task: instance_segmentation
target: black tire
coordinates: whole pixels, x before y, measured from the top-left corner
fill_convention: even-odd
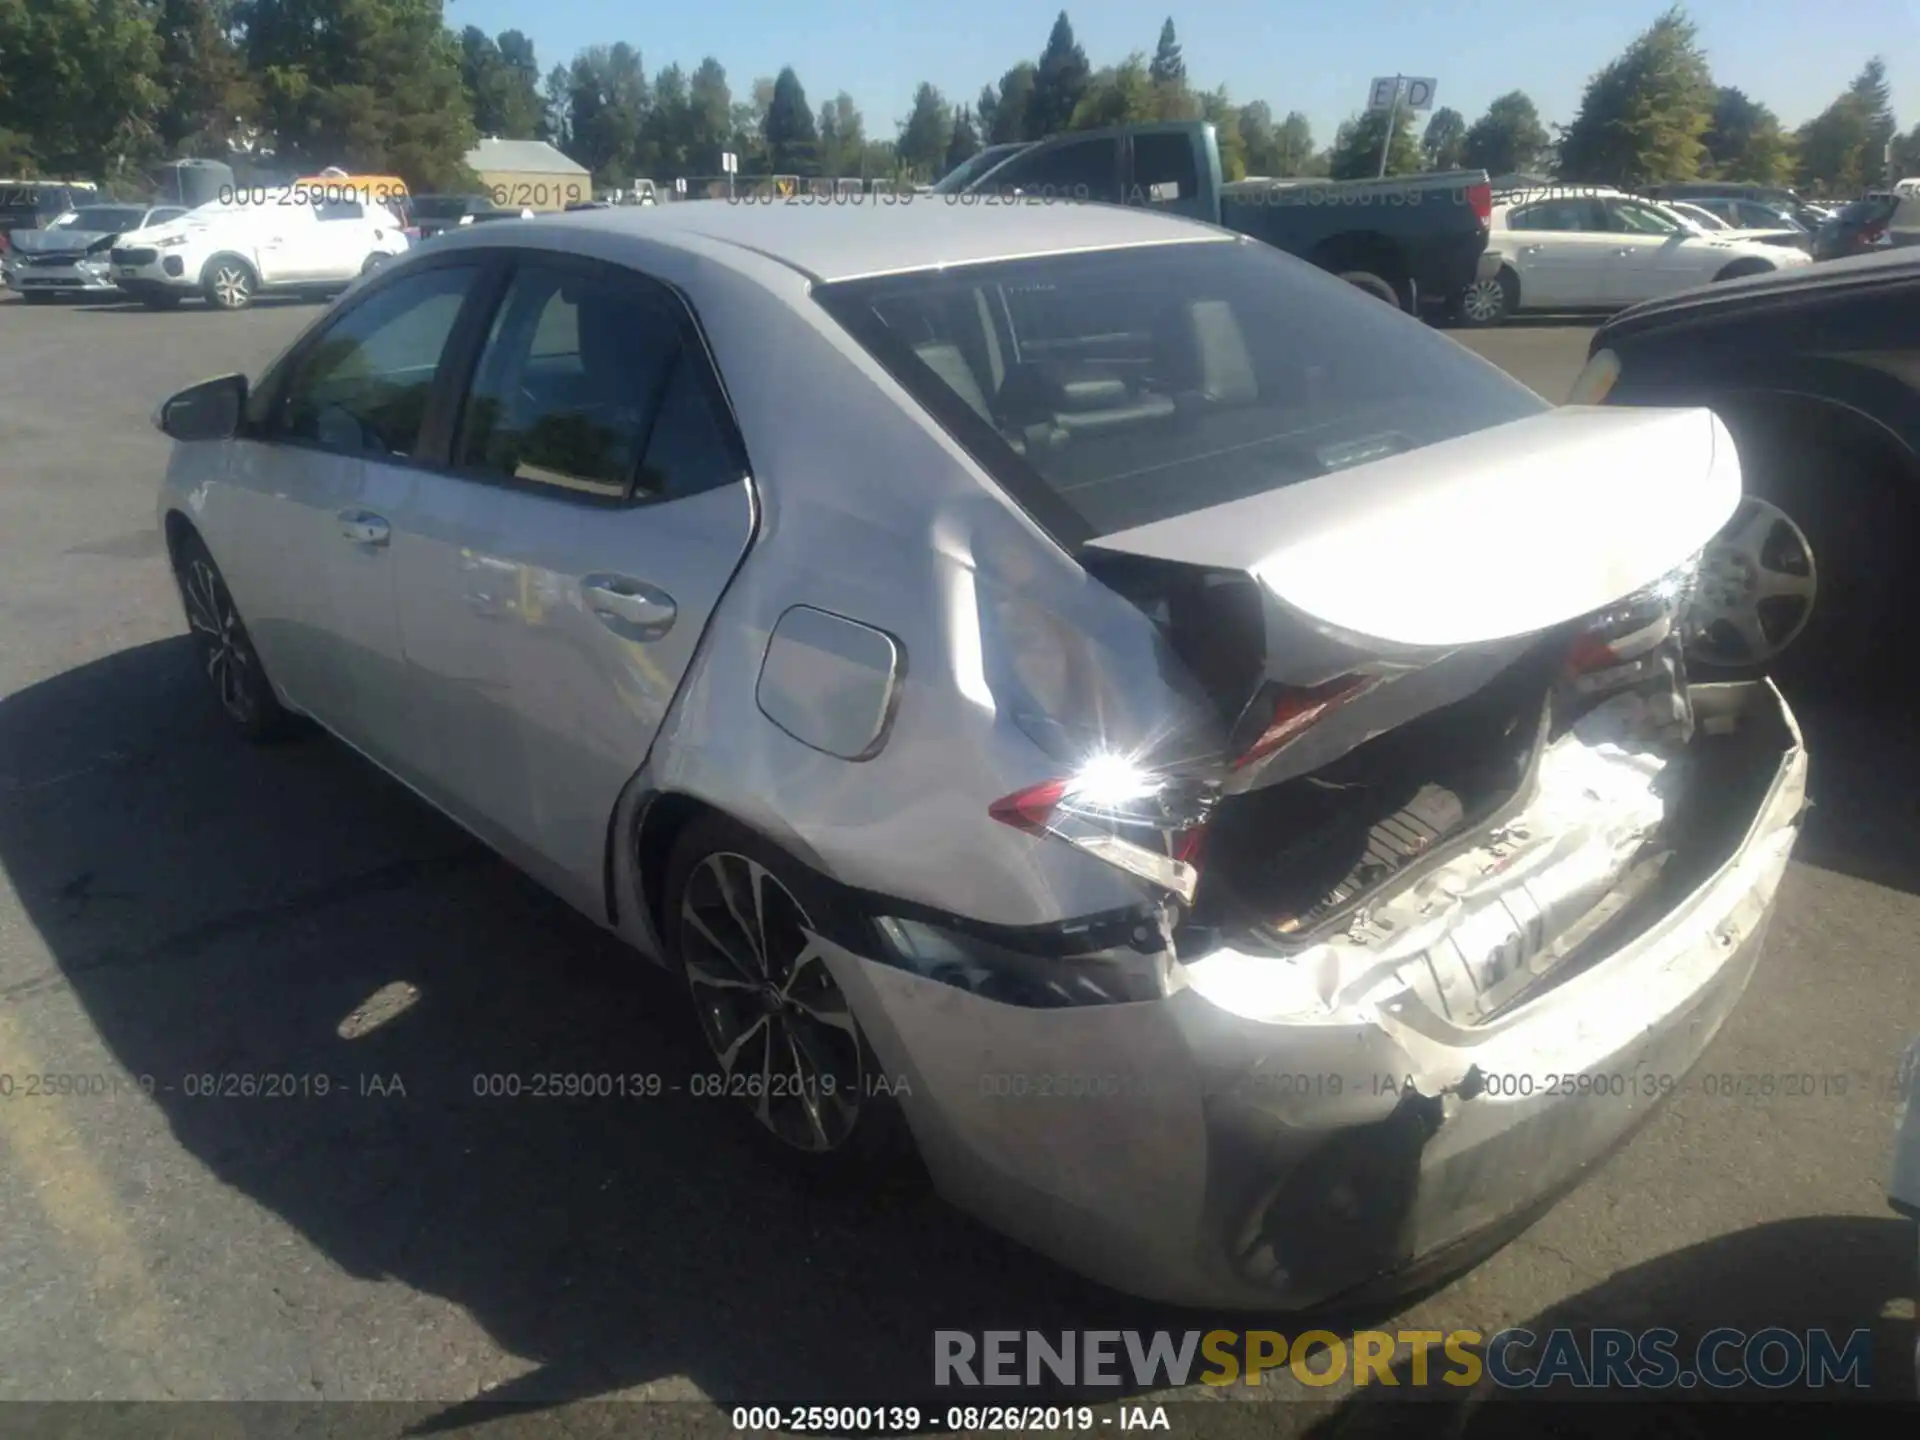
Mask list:
[[[137,298],[145,308],[155,311],[170,311],[179,307],[183,297],[179,292],[168,290],[151,290],[141,293]]]
[[[229,311],[239,311],[248,308],[257,294],[259,286],[258,277],[250,263],[237,255],[223,254],[210,258],[202,272],[202,291],[207,304],[212,308]]]
[[[1505,322],[1518,309],[1519,289],[1517,277],[1510,267],[1503,266],[1490,281],[1477,281],[1452,302],[1450,309],[1453,321],[1466,328],[1493,328]]]
[[[769,1067],[776,1076],[799,1074],[798,1054],[826,1057],[815,1076],[834,1075],[832,1094],[843,1101],[851,1086],[856,1101],[854,1115],[841,1135],[839,1108],[824,1103],[825,1079],[816,1086],[818,1129],[795,1094],[780,1094],[763,1109],[757,1097],[741,1095],[732,1107],[759,1147],[777,1162],[814,1176],[868,1175],[897,1167],[911,1147],[904,1115],[883,1078],[870,1046],[822,960],[809,960],[785,976],[794,995],[805,991],[805,1001],[775,1011],[771,994],[749,996],[738,988],[747,966],[726,960],[722,943],[738,937],[715,874],[731,876],[735,900],[743,907],[757,868],[764,953],[779,954],[805,944],[794,923],[798,914],[817,933],[841,933],[849,923],[843,904],[824,881],[752,831],[721,815],[705,815],[691,822],[675,840],[665,878],[662,929],[667,958],[683,979],[703,1042],[714,1057],[714,1068],[703,1087],[731,1096],[758,1077],[752,1062],[762,1052],[777,1057]],[[735,1068],[729,1069],[723,1054],[724,1042],[764,1023],[765,1052],[756,1038],[736,1046]],[[826,1026],[810,1018],[815,1010],[844,1017],[846,1029]],[[700,974],[728,976],[725,989],[695,978]],[[807,1148],[802,1137],[832,1140],[825,1148]],[[761,967],[781,979],[782,961]],[[790,1038],[783,1049],[775,1034]]]
[[[1916,513],[1915,499],[1886,454],[1857,436],[1801,417],[1783,421],[1728,415],[1740,457],[1744,492],[1780,509],[1804,538],[1815,583],[1811,606],[1801,629],[1779,654],[1761,663],[1721,665],[1694,658],[1689,666],[1701,679],[1739,679],[1770,673],[1795,694],[1869,691],[1898,678],[1899,667],[1885,665],[1887,655],[1901,653],[1897,637],[1913,631],[1915,621],[1911,544]],[[1792,538],[1784,532],[1775,537],[1791,561]]]
[[[1770,262],[1757,258],[1749,257],[1734,261],[1720,271],[1714,278],[1716,282],[1748,276],[1773,272],[1777,267]]]
[[[1336,273],[1338,278],[1398,309],[1403,308],[1401,295],[1392,283],[1378,274],[1368,271],[1350,270]]]
[[[297,718],[280,704],[219,570],[198,534],[187,530],[173,546],[173,567],[196,656],[196,668],[208,679],[214,699],[226,721],[252,743],[271,743],[290,738],[303,729]]]

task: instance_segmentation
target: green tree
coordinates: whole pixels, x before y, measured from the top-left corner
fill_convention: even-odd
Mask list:
[[[1277,138],[1271,108],[1265,101],[1254,101],[1241,106],[1237,117],[1249,175],[1274,176],[1279,174]]]
[[[1290,112],[1276,129],[1275,138],[1279,168],[1275,173],[1282,176],[1320,175],[1325,173],[1322,153],[1316,148],[1310,122],[1302,112]]]
[[[1226,88],[1222,86],[1199,97],[1200,117],[1215,127],[1223,179],[1230,182],[1244,179],[1248,173],[1246,149],[1239,123],[1239,112],[1232,102]]]
[[[1716,92],[1693,22],[1678,5],[1662,15],[1589,83],[1578,114],[1559,138],[1560,176],[1570,181],[1633,185],[1696,177],[1706,152],[1702,139],[1711,122]]]
[[[161,145],[158,125],[164,98],[161,80],[161,47],[151,6],[136,0],[15,0],[0,9],[0,138],[19,166],[55,176],[111,177],[152,156]]]
[[[821,106],[818,127],[822,172],[838,176],[862,176],[867,144],[863,117],[849,94],[843,91]]]
[[[160,46],[157,79],[162,97],[155,124],[160,152],[170,158],[224,158],[233,139],[245,128],[255,108],[255,96],[244,62],[233,41],[233,11],[231,0],[159,0],[157,30]]]
[[[1493,177],[1539,168],[1552,140],[1532,100],[1524,92],[1514,91],[1494,99],[1487,112],[1467,129],[1462,142],[1462,160],[1466,166],[1485,170]]]
[[[571,73],[569,67],[557,64],[548,72],[541,90],[541,137],[572,156],[571,103]]]
[[[763,124],[769,163],[774,174],[816,175],[818,164],[818,136],[814,116],[794,68],[784,66],[775,79]]]
[[[1421,138],[1421,148],[1427,168],[1440,171],[1458,169],[1463,165],[1466,128],[1464,116],[1457,110],[1450,107],[1440,107],[1431,115]]]
[[[624,186],[639,172],[641,128],[651,104],[651,90],[640,51],[624,41],[611,46],[593,45],[577,54],[569,67],[567,84],[569,154],[592,173],[597,185]]]
[[[1412,115],[1402,107],[1393,113],[1391,138],[1388,142],[1388,110],[1367,110],[1339,127],[1329,159],[1330,176],[1335,180],[1374,178],[1379,172],[1383,141],[1388,144],[1386,173],[1390,176],[1418,172],[1422,163],[1421,150],[1412,133]]]
[[[984,91],[980,108],[983,136],[988,144],[1006,144],[1028,138],[1028,118],[1037,77],[1037,68],[1031,61],[1021,61],[1003,74],[997,86]]]
[[[953,129],[945,157],[945,170],[950,171],[977,153],[981,148],[978,134],[970,108],[962,105],[956,113]]]
[[[940,91],[930,83],[923,82],[916,87],[910,113],[900,125],[895,149],[900,165],[918,179],[927,180],[941,173],[947,149],[952,137],[954,121],[951,109]]]
[[[641,142],[637,149],[637,169],[643,175],[669,177],[690,173],[691,107],[688,79],[683,69],[676,63],[662,68],[654,77],[651,89],[651,105],[642,123]]]
[[[1069,128],[1073,116],[1090,83],[1092,71],[1085,53],[1076,41],[1065,10],[1058,13],[1035,71],[1032,88],[1025,110],[1023,127],[1025,139],[1037,140]]]
[[[465,27],[460,35],[462,79],[472,107],[476,130],[482,135],[518,139],[538,138],[542,126],[542,106],[538,91],[538,69],[531,43],[521,31],[504,31],[497,41],[475,26]]]
[[[246,56],[262,90],[261,116],[279,155],[314,170],[332,164],[364,173],[397,173],[416,189],[433,190],[469,183],[464,160],[476,136],[461,73],[459,41],[445,26],[441,0],[248,0],[238,14],[246,33]]]
[[[1848,88],[1828,108],[1797,131],[1800,182],[1831,193],[1850,194],[1884,180],[1885,148],[1895,131],[1883,61],[1872,58]]]
[[[702,59],[689,81],[688,164],[693,173],[704,175],[720,174],[721,153],[729,149],[732,138],[732,101],[724,67],[712,56]]]
[[[1104,68],[1091,78],[1069,122],[1069,128],[1082,129],[1147,122],[1159,118],[1159,98],[1149,74],[1147,58],[1137,51],[1116,66]]]
[[[1149,78],[1156,87],[1184,87],[1187,82],[1187,72],[1181,48],[1177,42],[1173,20],[1169,16],[1163,23],[1156,50],[1148,70]]]
[[[1777,116],[1765,105],[1752,100],[1736,87],[1721,87],[1718,91],[1711,123],[1703,137],[1713,174],[1720,179],[1784,185],[1791,177],[1795,166],[1792,139],[1783,133]]]

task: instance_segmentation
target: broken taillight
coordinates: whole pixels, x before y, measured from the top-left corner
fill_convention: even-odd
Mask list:
[[[991,818],[1025,833],[1061,839],[1092,855],[1191,902],[1198,882],[1198,862],[1213,796],[1208,786],[1169,779],[1123,758],[1103,755],[1090,758],[1073,775],[1044,780],[998,799],[987,807]]]
[[[1265,758],[1290,743],[1336,709],[1373,687],[1378,681],[1376,677],[1347,675],[1314,687],[1275,687],[1272,713],[1267,725],[1249,747],[1232,762],[1233,768],[1239,769]]]

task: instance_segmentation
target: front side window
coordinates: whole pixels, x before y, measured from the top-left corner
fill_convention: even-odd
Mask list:
[[[311,442],[342,453],[402,457],[413,455],[436,372],[479,266],[462,264],[418,272],[383,287],[339,316],[300,359],[277,405],[269,436]]]
[[[1612,231],[1624,233],[1654,235],[1669,235],[1681,232],[1684,228],[1678,221],[1652,206],[1629,200],[1610,200],[1606,203]]]
[[[1541,202],[1515,212],[1508,218],[1508,228],[1516,230],[1560,232],[1589,232],[1605,228],[1604,217],[1595,202],[1589,198],[1569,197]]]
[[[820,286],[818,301],[1018,500],[1068,544],[1220,504],[1542,412],[1548,402],[1447,339],[1314,268],[1252,242],[1200,242],[982,265]]]
[[[455,459],[464,468],[610,499],[626,498],[639,480],[651,424],[671,380],[682,346],[682,322],[669,299],[617,278],[584,275],[574,270],[529,263],[519,268],[497,312],[462,415]]]
[[[343,200],[323,199],[313,205],[316,220],[325,221],[358,220],[364,218],[365,210],[359,200]]]

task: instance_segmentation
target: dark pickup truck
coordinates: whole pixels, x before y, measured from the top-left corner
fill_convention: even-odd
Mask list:
[[[1037,198],[1141,205],[1224,226],[1306,259],[1413,313],[1430,303],[1454,303],[1489,263],[1496,270],[1499,258],[1486,255],[1493,199],[1485,171],[1450,171],[1373,181],[1251,179],[1224,183],[1213,124],[1188,120],[1065,133],[1018,148],[988,169],[965,166],[933,187],[935,195],[1018,194]]]

